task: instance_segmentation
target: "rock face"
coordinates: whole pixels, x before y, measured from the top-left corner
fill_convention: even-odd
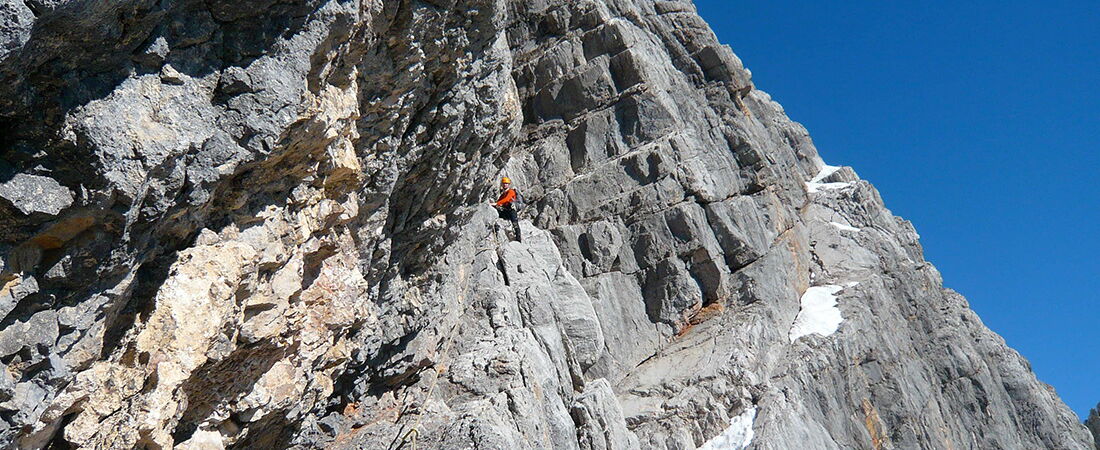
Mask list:
[[[1091,410],[1088,418],[1086,424],[1092,435],[1097,442],[1097,449],[1100,449],[1100,404],[1096,408]]]
[[[38,1],[0,3],[0,314],[0,445],[28,448],[315,448],[440,448],[689,449],[706,444],[763,449],[818,448],[1091,448],[1095,440],[1050,388],[1036,380],[1026,361],[988,329],[924,259],[913,226],[888,212],[875,189],[850,169],[825,166],[804,129],[752,83],[750,73],[685,1],[496,0]],[[513,178],[526,199],[521,242],[512,241],[487,204],[501,175]]]

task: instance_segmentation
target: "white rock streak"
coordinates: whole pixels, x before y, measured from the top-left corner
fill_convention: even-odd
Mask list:
[[[798,338],[811,334],[818,334],[824,336],[829,336],[836,332],[843,319],[837,305],[837,293],[844,289],[842,286],[832,285],[810,287],[801,297],[801,309],[796,317],[789,334],[790,340],[793,344]]]
[[[852,226],[833,221],[828,223],[842,231],[860,232],[860,229]]]
[[[743,450],[749,446],[754,436],[753,425],[757,411],[755,405],[747,409],[739,415],[730,419],[730,426],[719,435],[711,439],[702,445],[698,450]]]

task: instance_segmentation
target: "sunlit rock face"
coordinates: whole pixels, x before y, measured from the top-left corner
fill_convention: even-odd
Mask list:
[[[567,449],[814,448],[1092,448],[1090,432],[1015,352],[986,327],[925,260],[912,225],[888,212],[874,188],[851,169],[825,165],[802,127],[788,119],[686,1],[443,0],[439,1],[57,1],[3,2],[0,11],[0,364],[0,446],[31,448],[409,448],[563,448]],[[501,175],[512,178],[524,198],[519,243],[489,205]]]
[[[1098,407],[1091,410],[1088,418],[1086,421],[1086,425],[1089,429],[1092,435],[1097,442],[1097,448],[1100,449],[1100,404]]]

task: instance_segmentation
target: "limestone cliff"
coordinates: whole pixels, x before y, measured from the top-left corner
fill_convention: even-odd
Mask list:
[[[914,227],[887,211],[874,188],[850,169],[824,165],[804,128],[788,119],[686,1],[590,0],[260,0],[249,2],[222,0],[11,0],[0,3],[0,364],[0,444],[25,448],[439,448],[688,449],[703,445],[768,449],[817,448],[1091,448],[1091,434],[1020,356],[989,330],[923,258]],[[521,242],[511,240],[488,203],[502,174],[515,180],[526,201]]]
[[[1086,421],[1086,425],[1089,429],[1093,437],[1097,442],[1096,444],[1098,449],[1100,449],[1100,404],[1096,408],[1091,410],[1088,418]]]

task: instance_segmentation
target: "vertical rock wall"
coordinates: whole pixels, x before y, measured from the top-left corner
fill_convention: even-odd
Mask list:
[[[91,448],[399,448],[413,444],[442,448],[695,448],[713,439],[764,448],[1090,448],[1090,433],[1021,358],[988,329],[923,259],[915,230],[885,208],[875,189],[852,170],[824,165],[804,129],[752,83],[750,73],[685,1],[333,0],[245,2],[120,0],[7,2],[0,5],[0,219],[0,442],[26,448],[69,445]],[[512,242],[487,204],[501,175],[514,179],[526,201],[521,242]]]
[[[1086,422],[1086,425],[1090,431],[1093,437],[1097,442],[1097,448],[1100,448],[1100,404],[1096,409],[1092,409]]]

